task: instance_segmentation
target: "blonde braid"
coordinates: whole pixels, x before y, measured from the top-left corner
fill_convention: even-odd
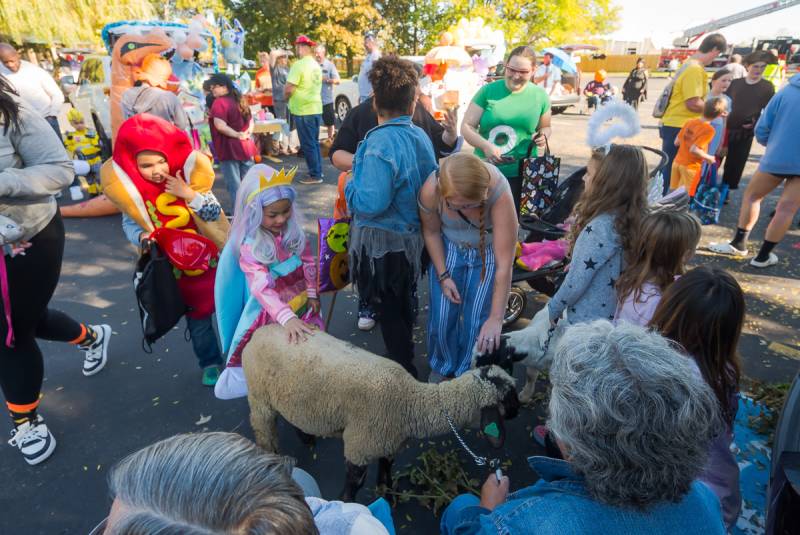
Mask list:
[[[482,263],[481,272],[481,283],[483,283],[485,278],[486,270],[485,238],[486,233],[485,226],[485,201],[480,205],[479,228],[479,250]]]

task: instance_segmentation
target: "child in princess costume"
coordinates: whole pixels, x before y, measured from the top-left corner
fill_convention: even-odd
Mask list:
[[[284,326],[289,343],[298,343],[306,339],[313,327],[324,328],[320,315],[320,302],[317,296],[317,266],[294,204],[296,193],[291,184],[296,168],[287,173],[283,169],[279,172],[265,164],[257,164],[248,171],[237,194],[235,215],[229,240],[221,256],[217,272],[216,299],[218,328],[224,352],[227,356],[227,365],[215,387],[215,395],[222,400],[243,397],[248,393],[241,361],[242,351],[257,328],[270,323],[278,323]]]
[[[121,125],[116,138],[112,158],[102,166],[101,177],[104,193],[123,211],[122,226],[128,240],[135,245],[146,247],[149,240],[155,241],[173,265],[181,295],[188,308],[186,319],[194,351],[203,372],[202,383],[208,387],[216,384],[223,361],[212,323],[214,308],[214,284],[218,257],[229,231],[229,225],[211,189],[215,175],[210,160],[200,152],[194,151],[187,134],[168,121],[154,115],[140,114],[130,118]],[[188,248],[174,245],[177,243],[189,244]]]

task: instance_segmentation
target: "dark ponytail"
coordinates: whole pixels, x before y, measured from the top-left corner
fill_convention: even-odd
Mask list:
[[[228,89],[228,94],[225,98],[229,98],[235,101],[246,123],[249,122],[251,118],[251,112],[248,104],[230,77],[222,73],[215,73],[206,82],[209,86],[224,86]]]
[[[14,97],[19,95],[6,78],[0,75],[0,120],[3,124],[3,135],[7,134],[10,126],[16,129],[19,127],[19,103]]]

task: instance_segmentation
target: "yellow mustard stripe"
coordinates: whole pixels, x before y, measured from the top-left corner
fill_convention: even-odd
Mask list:
[[[293,312],[296,312],[306,305],[308,300],[307,293],[308,292],[304,291],[291,299],[288,303]]]

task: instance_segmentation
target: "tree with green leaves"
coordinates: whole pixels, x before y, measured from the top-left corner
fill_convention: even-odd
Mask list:
[[[234,17],[238,18],[248,32],[245,44],[247,57],[253,57],[257,51],[280,47],[290,47],[297,35],[304,34],[314,40],[325,44],[331,54],[343,54],[352,62],[352,57],[362,52],[364,33],[369,30],[380,30],[383,26],[383,18],[370,0],[343,0],[334,4],[327,0],[272,0],[268,2],[261,0],[231,0],[230,6]]]
[[[33,0],[1,0],[0,5],[0,36],[19,44],[27,42],[46,44],[61,44],[67,46],[74,46],[100,43],[100,31],[105,24],[120,20],[142,19],[146,20],[154,18],[156,13],[150,0]]]
[[[450,21],[454,22],[463,17],[468,18],[481,17],[491,25],[504,31],[507,43],[512,47],[519,44],[531,44],[537,47],[554,46],[577,40],[589,40],[593,37],[611,32],[616,28],[620,8],[612,5],[610,0],[452,0],[448,4],[447,16]]]
[[[229,14],[224,0],[151,0],[160,18],[164,20],[172,20],[176,18],[188,19],[197,14],[205,15],[209,10],[214,14],[214,20],[218,20],[220,16],[225,16]]]
[[[442,24],[443,19],[450,20],[437,2],[432,2],[428,0],[383,0],[376,2],[376,6],[387,23],[389,36],[386,48],[390,48],[403,55],[421,55],[437,44],[439,40],[439,35],[443,29]]]

